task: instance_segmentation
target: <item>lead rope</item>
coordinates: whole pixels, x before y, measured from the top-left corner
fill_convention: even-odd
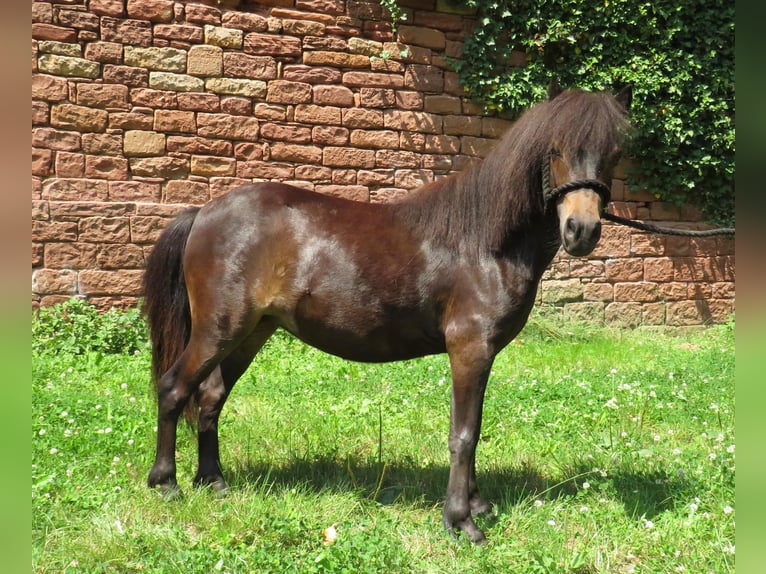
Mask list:
[[[590,189],[598,193],[602,201],[603,210],[601,215],[604,219],[639,230],[668,235],[698,237],[703,237],[735,234],[735,228],[720,228],[705,230],[689,230],[663,227],[621,217],[607,212],[606,207],[611,199],[610,187],[601,181],[593,179],[581,179],[570,181],[551,190],[550,160],[551,154],[547,154],[543,163],[542,174],[542,183],[544,199],[547,205],[557,200],[565,194],[578,189]]]

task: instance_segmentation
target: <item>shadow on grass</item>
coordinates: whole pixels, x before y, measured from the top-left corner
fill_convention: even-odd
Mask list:
[[[285,465],[274,465],[266,461],[248,464],[232,469],[227,475],[231,487],[291,488],[300,485],[314,492],[355,492],[361,499],[374,500],[381,504],[400,504],[428,508],[443,505],[450,468],[445,465],[424,465],[411,461],[405,461],[380,465],[374,462],[320,456],[309,460],[296,459]],[[699,488],[686,477],[669,475],[662,472],[644,473],[617,470],[604,479],[588,467],[567,469],[567,475],[578,479],[564,479],[543,475],[531,463],[519,466],[488,469],[479,473],[477,478],[482,495],[493,503],[497,512],[504,513],[516,506],[529,503],[538,498],[549,500],[574,499],[582,489],[582,483],[586,480],[603,487],[603,496],[621,501],[628,517],[650,519],[678,505],[683,505]]]

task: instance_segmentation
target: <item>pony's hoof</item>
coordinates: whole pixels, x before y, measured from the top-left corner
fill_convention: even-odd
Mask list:
[[[194,479],[193,484],[196,488],[205,488],[209,489],[218,496],[224,497],[228,493],[229,487],[225,480],[219,476],[217,477],[210,477],[206,478],[202,477],[198,477]]]
[[[493,505],[491,503],[479,498],[471,502],[471,515],[474,517],[481,515],[491,515],[493,510]]]

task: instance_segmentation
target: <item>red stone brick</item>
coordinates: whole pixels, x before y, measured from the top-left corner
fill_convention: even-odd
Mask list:
[[[282,35],[262,34],[253,32],[245,35],[243,48],[245,53],[250,54],[280,57],[300,57],[302,52],[300,38]]]
[[[173,0],[127,0],[126,5],[128,17],[140,20],[148,20],[154,22],[170,22],[173,16]]]
[[[128,160],[122,157],[100,156],[87,155],[85,158],[85,177],[90,178],[112,180],[124,180],[128,178]]]
[[[398,169],[395,173],[395,186],[407,189],[416,189],[434,180],[434,176],[432,170],[420,169]]]
[[[631,232],[629,228],[613,224],[606,224],[602,226],[602,237],[595,249],[591,254],[591,258],[609,258],[628,257],[630,254],[630,242]]]
[[[123,48],[121,44],[112,42],[103,42],[97,41],[88,43],[85,47],[84,55],[86,59],[103,63],[116,64],[120,64],[122,60],[122,52]]]
[[[108,187],[106,181],[98,181],[89,179],[69,178],[53,178],[43,182],[42,198],[50,200],[75,201],[105,201],[108,196]]]
[[[644,259],[644,281],[663,282],[668,282],[673,281],[674,275],[674,268],[673,259],[666,257],[652,257]]]
[[[255,118],[249,118],[233,117],[226,114],[216,114],[198,113],[197,117],[198,135],[203,137],[238,140],[248,140],[253,141],[258,139],[259,131],[259,121]]]
[[[247,179],[226,177],[215,177],[210,179],[210,189],[211,197],[214,198],[218,197],[239,186],[251,184],[251,181]]]
[[[361,150],[351,147],[326,147],[323,151],[323,164],[329,166],[342,167],[375,168],[375,152],[371,150]]]
[[[180,158],[170,157],[148,157],[144,158],[130,158],[130,167],[131,173],[135,176],[154,177],[171,179],[186,178],[189,174],[189,161]]]
[[[301,123],[331,125],[341,125],[341,108],[333,106],[321,106],[309,104],[300,104],[295,107],[295,121]]]
[[[125,243],[130,240],[129,219],[125,217],[110,218],[104,217],[87,217],[79,220],[79,240],[88,242],[107,243]]]
[[[207,203],[211,198],[209,185],[205,183],[181,180],[169,181],[164,191],[164,201],[170,203],[180,203],[201,205]]]
[[[82,148],[84,152],[93,155],[108,155],[117,156],[122,154],[123,146],[122,134],[106,133],[87,133],[82,135]]]
[[[43,177],[50,175],[52,171],[53,161],[53,153],[50,149],[40,148],[32,148],[32,174]]]
[[[266,18],[257,14],[234,11],[229,11],[224,13],[221,19],[222,25],[228,28],[233,28],[253,32],[265,32],[268,27],[268,22]]]
[[[130,91],[130,96],[132,103],[136,106],[144,106],[154,108],[172,109],[177,108],[177,93],[170,91],[145,88],[135,88]]]
[[[306,126],[277,124],[269,122],[261,124],[261,137],[266,139],[286,141],[292,143],[309,143],[311,140],[311,128]]]
[[[633,233],[630,238],[630,252],[632,255],[649,256],[660,256],[665,254],[665,237],[660,235],[644,233]]]
[[[732,256],[718,256],[716,257],[696,257],[678,258],[674,259],[674,279],[677,281],[734,281],[734,261]]]
[[[442,93],[444,85],[444,71],[431,65],[412,64],[408,66],[404,76],[404,85],[409,88],[423,92]]]
[[[131,214],[135,209],[134,205],[127,203],[117,203],[97,200],[87,201],[74,200],[76,201],[50,201],[49,204],[51,216],[55,219],[64,219],[68,220],[79,219],[85,217],[119,217]]]
[[[352,146],[363,148],[389,148],[396,149],[399,145],[399,132],[388,130],[352,130],[350,134],[350,142]]]
[[[101,18],[101,39],[104,41],[120,43],[128,45],[147,47],[152,45],[152,23],[143,21],[118,19],[105,16]]]
[[[90,107],[116,109],[127,109],[130,107],[128,101],[128,87],[123,85],[113,84],[91,84],[81,83],[77,85],[77,104]]]
[[[137,130],[153,130],[154,117],[151,109],[143,108],[134,108],[132,112],[122,113],[124,112],[114,112],[109,114],[109,123],[108,125],[110,129]]]
[[[312,129],[312,141],[317,144],[322,145],[342,146],[347,144],[349,139],[349,130],[345,128],[333,126],[317,126]]]
[[[155,131],[189,133],[195,133],[197,129],[195,119],[195,115],[193,111],[164,110],[159,109],[154,114],[154,123],[153,128]]]
[[[639,258],[633,259],[613,259],[605,261],[605,274],[607,281],[614,283],[621,282],[628,282],[641,281],[643,278],[643,260]]]
[[[78,274],[77,271],[68,269],[39,269],[32,272],[32,289],[33,293],[42,294],[63,294],[72,296],[78,294],[77,278]]]
[[[31,104],[32,112],[32,125],[44,125],[49,123],[50,111],[50,105],[46,102],[33,100]]]
[[[322,148],[315,146],[300,144],[293,144],[281,142],[276,142],[270,145],[270,157],[272,160],[292,162],[303,164],[321,164],[323,159]]]
[[[101,269],[108,270],[131,269],[143,269],[145,265],[145,259],[143,249],[137,245],[131,244],[103,244],[98,247],[96,258],[96,266]]]
[[[268,144],[259,144],[248,142],[239,142],[234,147],[234,155],[236,159],[242,161],[263,160],[265,156],[265,149]]]
[[[343,110],[343,125],[348,128],[365,129],[381,129],[385,127],[391,127],[385,125],[384,118],[384,112],[375,109],[355,108]]]
[[[402,110],[422,110],[424,106],[424,96],[419,92],[403,90],[400,90],[396,92],[395,100],[396,98],[396,107]]]
[[[130,218],[130,233],[132,242],[137,244],[150,243],[155,243],[160,234],[170,221],[169,217],[154,216],[146,215],[137,215]]]
[[[98,15],[78,10],[59,8],[56,14],[56,19],[58,24],[65,27],[69,27],[81,30],[97,31],[99,28],[99,19]]]
[[[425,149],[426,134],[407,132],[394,132],[400,134],[399,141],[399,147],[405,150],[423,152]]]
[[[452,156],[448,155],[424,155],[422,158],[422,162],[421,167],[425,169],[430,169],[436,171],[449,171],[453,168]]]
[[[268,91],[266,101],[270,103],[295,104],[306,104],[311,102],[312,98],[312,89],[310,84],[280,80],[274,80],[268,83]]]
[[[352,185],[329,185],[315,185],[315,191],[327,195],[363,202],[369,202],[370,194],[369,190],[366,186]]]
[[[442,133],[442,116],[416,111],[406,111],[398,110],[386,110],[383,112],[384,118],[384,126],[387,128],[413,132],[436,134]]]
[[[94,267],[96,264],[96,257],[98,249],[97,245],[92,243],[79,243],[75,242],[59,243],[54,242],[45,244],[45,250],[44,254],[45,266],[50,269],[82,269]]]
[[[396,89],[404,87],[404,78],[400,75],[371,72],[351,71],[343,74],[342,81],[345,86],[355,88],[369,87],[392,88]]]
[[[327,183],[331,181],[331,175],[332,171],[330,168],[316,165],[303,165],[295,167],[295,177],[299,179],[322,183]]]
[[[304,51],[302,57],[302,62],[304,65],[321,67],[340,68],[349,69],[347,68],[365,69],[370,67],[370,60],[369,56],[358,54],[353,54],[343,51],[315,50],[317,51]],[[346,83],[344,78],[344,84]]]
[[[148,83],[149,73],[147,69],[129,66],[109,64],[104,64],[103,69],[103,80],[108,83],[124,85],[133,88],[144,88],[148,87]]]
[[[32,98],[42,100],[53,102],[58,102],[67,100],[68,96],[68,85],[66,79],[43,74],[32,74]]]
[[[32,23],[51,23],[53,15],[52,4],[45,2],[32,2]]]
[[[653,302],[658,301],[660,297],[659,289],[655,283],[647,282],[635,282],[631,283],[614,283],[614,301]]]
[[[343,86],[323,85],[317,85],[313,87],[313,103],[320,105],[327,105],[343,107],[352,107],[354,104],[354,94],[350,89]]]
[[[459,135],[480,136],[482,129],[482,123],[481,118],[449,115],[443,118],[443,125],[444,133],[450,135]]]
[[[253,104],[250,98],[234,96],[226,96],[221,98],[221,112],[232,115],[239,115],[248,116],[252,114],[253,108]]]
[[[107,125],[108,113],[103,110],[99,110],[87,107],[70,104],[59,104],[52,107],[51,112],[51,124],[55,127],[69,129],[84,132],[100,132],[105,130]]]
[[[379,150],[375,152],[375,166],[379,168],[418,168],[420,165],[420,156],[414,152],[399,150]]]
[[[108,185],[108,195],[110,201],[159,202],[161,198],[160,183],[153,183],[137,181],[110,181]]]
[[[78,277],[79,289],[81,293],[88,296],[95,295],[141,295],[143,291],[142,286],[143,270],[128,270],[110,271],[104,270],[84,270],[80,272]]]
[[[274,179],[283,181],[294,178],[294,167],[292,164],[268,161],[270,162],[254,160],[255,161],[237,161],[237,177],[243,178]]]
[[[218,176],[231,176],[235,175],[236,160],[233,158],[227,158],[215,156],[207,156],[193,155],[191,158],[191,174],[205,177]]]
[[[391,108],[396,107],[396,91],[392,89],[380,88],[368,88],[364,87],[359,90],[361,106],[373,108]]]
[[[85,155],[78,153],[73,153],[62,151],[56,152],[55,171],[57,177],[72,178],[82,178],[85,173]]]
[[[224,52],[223,57],[223,68],[224,76],[232,78],[246,78],[254,80],[274,80],[277,76],[277,61],[270,56],[251,56],[237,52]]]
[[[178,108],[182,110],[199,111],[213,113],[220,111],[220,98],[217,94],[201,93],[178,93],[177,98]]]
[[[598,301],[609,302],[614,300],[614,286],[609,283],[587,283],[583,285],[583,301]]]
[[[179,152],[192,154],[213,155],[228,156],[232,155],[233,146],[230,141],[192,136],[176,136],[172,135],[167,137],[166,145],[169,152]]]
[[[340,84],[342,76],[340,70],[332,67],[311,66],[301,65],[286,65],[283,70],[283,79],[291,81],[302,82],[312,84]]]
[[[92,12],[98,15],[116,17],[124,16],[124,0],[90,0],[88,4],[88,9]]]
[[[32,23],[32,38],[39,40],[47,40],[72,43],[76,41],[77,35],[75,30],[71,28],[68,28],[46,23]]]
[[[155,39],[160,38],[170,41],[170,43],[179,42],[178,47],[184,48],[192,44],[201,44],[204,40],[204,35],[203,28],[199,26],[174,24],[156,24],[153,29]],[[155,40],[155,44],[158,42]]]

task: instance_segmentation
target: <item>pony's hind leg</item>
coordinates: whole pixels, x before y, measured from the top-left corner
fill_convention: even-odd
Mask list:
[[[178,420],[183,410],[197,391],[204,380],[209,377],[225,354],[225,350],[207,338],[196,337],[193,331],[189,344],[179,358],[160,379],[157,386],[158,408],[157,438],[156,457],[148,478],[148,486],[159,487],[161,491],[170,494],[178,491],[176,476],[175,454],[177,426]]]
[[[233,387],[276,328],[269,320],[265,319],[258,323],[254,330],[237,348],[232,351],[200,386],[198,394],[199,413],[198,418],[198,470],[193,482],[197,486],[209,486],[217,491],[224,491],[227,487],[220,464],[218,429],[218,420],[223,407]]]

